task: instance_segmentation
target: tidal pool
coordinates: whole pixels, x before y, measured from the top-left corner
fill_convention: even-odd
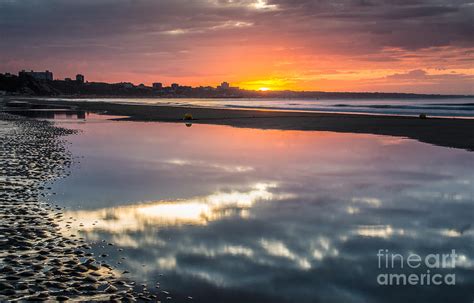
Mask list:
[[[222,126],[163,123],[93,120],[58,122],[63,126],[82,130],[81,134],[68,137],[71,151],[76,158],[71,175],[52,184],[53,202],[66,207],[66,217],[76,218],[72,230],[92,243],[92,251],[97,255],[108,253],[106,260],[128,276],[159,295],[162,300],[173,302],[396,302],[404,301],[435,302],[472,302],[474,285],[474,153],[429,145],[402,138],[357,134],[245,129]],[[415,269],[407,267],[380,268],[379,250],[404,256],[457,253],[456,262],[452,268],[428,268],[425,264]],[[455,274],[455,285],[380,285],[377,280],[381,273],[419,274]]]

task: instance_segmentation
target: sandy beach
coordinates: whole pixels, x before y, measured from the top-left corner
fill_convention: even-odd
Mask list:
[[[362,133],[402,137],[413,139],[426,143],[440,146],[464,149],[474,151],[474,120],[464,119],[431,118],[421,119],[416,117],[382,116],[351,114],[313,113],[277,111],[222,109],[139,105],[114,104],[105,102],[49,101],[28,99],[28,102],[38,105],[59,105],[78,108],[87,111],[103,112],[109,115],[128,116],[125,120],[142,121],[154,121],[183,122],[183,118],[186,113],[191,113],[193,117],[192,123],[224,125],[247,128],[316,131],[327,131],[349,133]]]
[[[45,182],[53,181],[68,175],[68,170],[71,163],[71,156],[61,138],[66,135],[72,135],[74,131],[53,126],[51,122],[28,119],[0,113],[0,165],[1,169],[0,184],[0,301],[65,301],[70,299],[80,301],[113,300],[134,300],[138,298],[149,300],[155,297],[144,290],[137,292],[133,283],[121,277],[121,273],[105,261],[107,256],[95,256],[89,251],[91,247],[78,235],[68,231],[75,218],[65,218],[61,207],[44,203],[45,192],[49,189],[44,187]],[[61,230],[59,226],[64,226],[65,230]]]

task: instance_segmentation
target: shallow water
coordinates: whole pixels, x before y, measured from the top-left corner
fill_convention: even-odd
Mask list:
[[[120,269],[130,271],[126,275],[152,290],[160,292],[161,298],[172,297],[171,302],[392,302],[409,301],[451,302],[472,301],[474,281],[474,153],[424,144],[409,139],[361,134],[243,129],[223,126],[133,122],[117,122],[92,119],[86,122],[66,121],[60,125],[83,130],[82,134],[69,137],[71,152],[78,158],[70,176],[53,184],[54,202],[66,207],[66,217],[78,218],[74,229],[92,243],[95,254],[109,253],[105,259]],[[415,270],[395,268],[393,272],[410,273],[455,273],[457,285],[427,286],[382,286],[377,284],[378,275],[393,271],[378,268],[378,251],[387,248],[390,253],[427,255],[451,253],[454,248],[458,256],[455,268],[431,269],[423,266]]]

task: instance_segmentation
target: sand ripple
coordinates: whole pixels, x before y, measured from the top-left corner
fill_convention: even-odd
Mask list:
[[[145,289],[138,293],[134,283],[123,278],[106,262],[98,262],[92,253],[88,252],[90,248],[81,237],[68,238],[60,233],[59,224],[63,219],[62,208],[42,203],[40,198],[45,195],[43,184],[65,176],[71,163],[71,156],[65,147],[64,136],[72,134],[72,130],[55,127],[51,122],[26,119],[0,113],[0,297],[0,301],[28,300],[39,301],[50,300],[54,301],[77,300],[83,301],[108,300],[133,301],[138,300],[153,300],[157,298]]]

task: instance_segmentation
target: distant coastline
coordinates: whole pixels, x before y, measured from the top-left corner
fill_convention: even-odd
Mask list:
[[[61,80],[52,80],[52,72],[22,72],[18,75],[8,74],[0,74],[0,95],[11,96],[78,98],[115,98],[119,97],[150,98],[231,98],[239,99],[248,98],[305,99],[417,99],[428,98],[432,99],[449,98],[474,98],[474,95],[453,95],[431,94],[399,93],[373,92],[335,92],[313,91],[271,90],[266,91],[248,90],[230,86],[226,81],[217,87],[205,86],[194,87],[181,85],[174,83],[169,86],[164,86],[160,83],[154,83],[152,87],[143,84],[137,85],[128,82],[116,83],[86,82],[83,75],[77,75],[75,80],[68,78]]]

